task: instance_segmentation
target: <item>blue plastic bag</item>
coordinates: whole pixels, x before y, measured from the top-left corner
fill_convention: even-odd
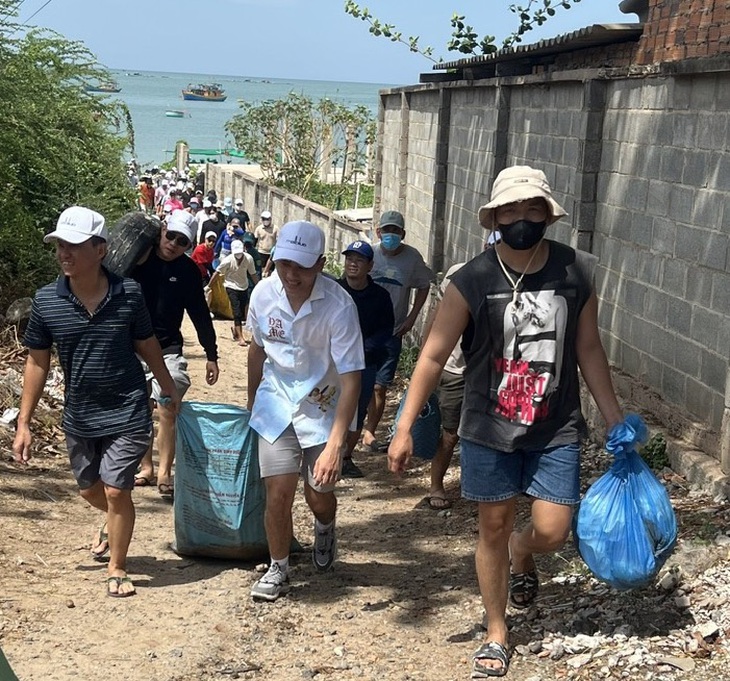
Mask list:
[[[433,459],[437,451],[440,434],[441,418],[437,395],[432,393],[413,425],[411,432],[414,448],[414,455],[425,460]],[[407,398],[407,391],[403,396],[396,414],[392,431],[394,433]]]
[[[646,426],[638,415],[630,414],[623,423],[613,427],[609,433],[606,449],[616,457],[610,469],[590,487],[581,502],[573,524],[574,539],[578,552],[596,577],[618,589],[626,590],[645,586],[651,582],[673,550],[677,536],[676,517],[666,490],[637,452],[636,445],[646,439]]]
[[[185,402],[181,407],[177,423],[174,509],[175,552],[185,555],[197,555],[248,560],[267,559],[268,550],[264,526],[265,490],[258,463],[258,437],[249,427],[250,411],[232,405]]]

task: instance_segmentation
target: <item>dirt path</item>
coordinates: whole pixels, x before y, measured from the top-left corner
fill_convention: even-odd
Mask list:
[[[355,455],[368,477],[339,484],[340,559],[333,573],[316,574],[306,553],[294,559],[291,595],[272,604],[253,603],[248,592],[257,575],[253,564],[181,558],[168,549],[173,536],[171,506],[161,501],[153,487],[136,490],[137,524],[128,564],[139,594],[131,599],[111,599],[104,596],[104,567],[88,558],[88,546],[101,518],[79,498],[64,456],[40,455],[24,470],[10,463],[5,452],[0,467],[0,644],[21,681],[184,681],[238,679],[380,679],[437,681],[469,679],[470,657],[479,638],[482,611],[472,562],[476,533],[475,506],[458,500],[450,512],[434,513],[423,504],[429,468],[420,464],[398,481],[385,472],[384,455]],[[575,613],[585,604],[619,600],[619,617],[605,626],[612,630],[629,620],[641,645],[657,648],[656,640],[685,625],[686,614],[654,596],[617,596],[588,578],[570,545],[557,556],[537,560],[544,579],[539,608],[512,618],[513,644],[522,646],[522,654],[515,653],[509,678],[520,681],[572,677],[619,676],[631,668],[621,662],[601,673],[600,657],[584,667],[570,665],[570,657],[553,656],[535,643],[555,635],[574,636]],[[203,384],[204,358],[196,343],[186,349],[194,379],[189,399],[240,404],[245,402],[245,352],[230,340],[229,322],[215,321],[222,355],[220,384],[212,388]],[[311,518],[299,494],[295,506],[295,533],[304,544],[311,540]],[[688,679],[722,678],[716,654]],[[636,678],[677,678],[670,670],[639,665]],[[458,467],[450,472],[446,484],[453,496],[458,495]],[[605,641],[605,655],[616,651],[616,642]]]

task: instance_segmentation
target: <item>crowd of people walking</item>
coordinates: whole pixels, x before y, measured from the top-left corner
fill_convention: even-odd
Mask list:
[[[268,209],[254,227],[241,199],[219,198],[183,178],[140,178],[140,208],[163,219],[160,239],[123,279],[103,268],[108,236],[104,217],[84,207],[64,210],[46,241],[54,243],[62,274],[37,292],[25,338],[28,355],[14,454],[19,463],[31,456],[31,419],[50,367],[51,349],[55,345],[67,381],[63,425],[72,469],[82,497],[106,515],[91,550],[93,559],[109,557],[107,595],[126,598],[136,592],[125,565],[134,525],[133,487],[156,484],[161,497],[174,496],[175,423],[179,404],[190,384],[181,331],[184,313],[190,317],[206,357],[205,381],[212,386],[219,378],[218,341],[205,297],[222,281],[233,310],[232,338],[247,349],[249,426],[258,434],[258,459],[266,491],[265,529],[271,561],[267,571],[251,586],[251,597],[272,602],[289,591],[293,504],[300,476],[313,518],[313,564],[318,571],[330,571],[337,559],[337,480],[364,475],[352,456],[360,441],[365,450],[387,452],[390,471],[402,473],[415,453],[411,429],[434,389],[443,407],[443,433],[432,471],[428,505],[438,511],[451,506],[442,481],[459,440],[462,496],[478,505],[477,578],[488,621],[485,640],[474,655],[472,678],[505,675],[510,663],[506,608],[528,608],[537,597],[540,583],[533,555],[558,549],[568,536],[573,510],[579,499],[580,441],[587,429],[580,409],[578,368],[609,427],[623,421],[598,333],[593,273],[597,259],[547,238],[550,226],[567,213],[554,199],[544,172],[525,166],[505,168],[494,180],[490,201],[478,209],[485,250],[448,271],[438,287],[439,304],[430,315],[426,336],[392,440],[377,439],[388,388],[393,382],[405,335],[414,328],[437,278],[420,253],[406,242],[406,217],[394,209],[381,213],[374,245],[358,239],[343,250],[344,269],[340,280],[324,274],[326,249],[323,229],[305,220],[276,226]],[[514,527],[516,498],[524,494],[532,500],[530,522],[518,531]],[[152,408],[159,415],[157,475],[152,461]]]

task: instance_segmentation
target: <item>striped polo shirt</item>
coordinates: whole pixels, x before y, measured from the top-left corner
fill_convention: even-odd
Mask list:
[[[38,290],[34,298],[31,315],[23,342],[30,349],[47,350],[55,344],[65,379],[65,401],[62,426],[66,433],[89,438],[151,430],[151,418],[144,372],[135,353],[134,341],[147,339],[153,336],[153,329],[139,284],[132,279],[124,279],[104,270],[109,280],[109,291],[92,315],[70,290],[68,278],[62,275],[54,282]]]

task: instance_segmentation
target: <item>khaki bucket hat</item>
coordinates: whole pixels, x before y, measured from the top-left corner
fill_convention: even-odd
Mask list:
[[[527,166],[512,166],[501,171],[497,176],[493,184],[490,201],[479,209],[478,217],[481,225],[489,230],[495,226],[494,212],[497,207],[534,198],[544,198],[548,204],[550,215],[547,224],[551,224],[568,213],[552,197],[551,189],[544,173],[540,170]]]

